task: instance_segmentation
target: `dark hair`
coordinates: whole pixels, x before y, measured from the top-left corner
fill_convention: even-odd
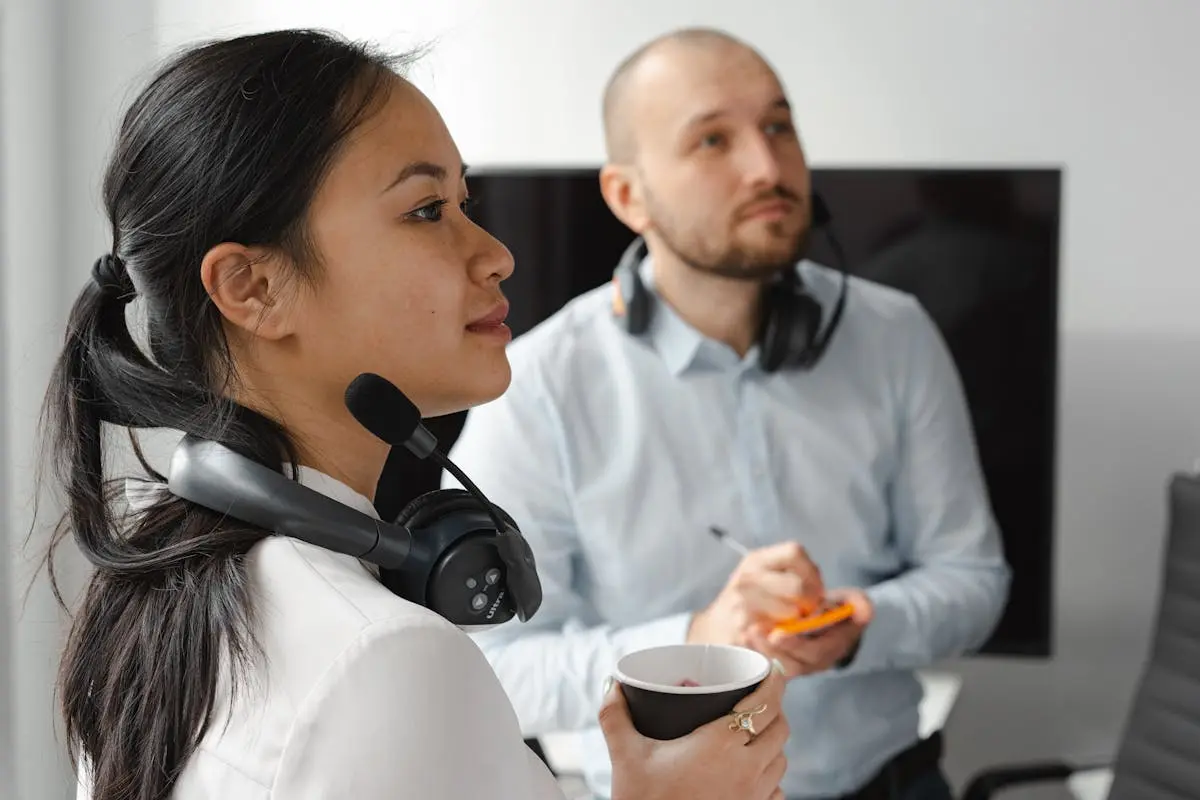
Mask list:
[[[218,676],[224,667],[242,671],[257,650],[243,562],[245,554],[269,532],[238,523],[165,493],[145,512],[118,516],[112,509],[113,487],[105,478],[102,422],[129,428],[135,454],[150,478],[163,481],[144,457],[132,429],[168,429],[216,440],[275,470],[295,461],[294,445],[279,424],[229,399],[236,377],[218,313],[201,282],[199,265],[208,249],[225,241],[276,249],[291,259],[301,280],[314,277],[320,259],[307,235],[307,208],[345,138],[385,98],[396,71],[416,54],[389,57],[323,32],[296,30],[251,35],[192,47],[169,60],[125,113],[103,185],[104,206],[113,232],[112,254],[101,259],[74,306],[46,401],[48,462],[66,493],[67,511],[53,538],[47,560],[53,583],[53,550],[69,530],[95,570],[75,617],[60,669],[59,694],[73,764],[85,759],[96,800],[160,800],[168,795],[213,718]],[[135,293],[145,306],[149,357],[137,345],[126,323],[126,303]]]

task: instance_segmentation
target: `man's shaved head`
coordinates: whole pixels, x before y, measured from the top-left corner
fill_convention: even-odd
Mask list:
[[[676,47],[713,49],[718,48],[731,48],[745,50],[762,59],[755,49],[730,34],[713,28],[691,27],[668,32],[657,37],[642,45],[619,64],[609,79],[604,89],[602,109],[607,159],[613,163],[630,163],[636,154],[636,131],[630,113],[631,97],[636,94],[639,70],[650,57]]]
[[[658,271],[670,268],[667,261],[706,273],[743,280],[761,280],[795,264],[804,245],[809,225],[809,175],[785,90],[770,64],[754,49],[727,33],[707,28],[691,28],[670,32],[643,45],[618,67],[606,87],[603,106],[608,161],[600,171],[601,190],[610,208],[631,230],[645,237]]]

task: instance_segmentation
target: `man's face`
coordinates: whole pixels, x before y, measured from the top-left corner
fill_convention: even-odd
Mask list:
[[[637,144],[637,166],[649,223],[644,235],[654,237],[692,267],[731,278],[761,280],[798,261],[808,234],[810,177],[788,103],[777,77],[757,55],[734,45],[719,44],[702,47],[675,46],[666,48],[646,64],[632,120]]]

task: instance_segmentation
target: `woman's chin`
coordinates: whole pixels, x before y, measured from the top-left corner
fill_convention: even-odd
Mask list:
[[[505,357],[501,364],[495,365],[490,369],[481,369],[470,375],[470,386],[463,385],[461,392],[445,393],[440,397],[418,404],[423,418],[444,416],[468,410],[473,407],[485,404],[502,396],[509,387],[511,380],[511,367]]]

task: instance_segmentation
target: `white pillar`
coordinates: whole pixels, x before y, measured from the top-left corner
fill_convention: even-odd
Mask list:
[[[58,608],[43,574],[30,586],[35,561],[62,506],[43,495],[36,530],[27,549],[24,543],[34,521],[35,469],[40,444],[38,422],[49,373],[62,342],[65,318],[94,260],[108,245],[100,205],[99,177],[119,111],[156,53],[153,0],[9,0],[0,9],[0,274],[0,672],[0,795],[20,800],[73,798],[74,786],[58,725],[53,690],[67,618]],[[66,546],[59,561],[64,587],[73,595],[87,571],[72,546]]]

